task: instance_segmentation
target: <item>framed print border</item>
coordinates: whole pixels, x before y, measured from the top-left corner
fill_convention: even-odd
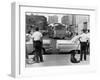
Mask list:
[[[70,14],[83,14],[88,15],[92,18],[90,20],[91,32],[92,32],[90,37],[92,41],[91,42],[91,46],[95,45],[93,43],[94,39],[92,37],[96,35],[94,35],[95,29],[95,28],[91,26],[95,26],[95,9],[93,8],[88,9],[86,8],[78,8],[66,7],[68,8],[60,7],[55,7],[39,6],[32,6],[32,4],[28,4],[18,3],[14,2],[13,4],[12,2],[11,13],[11,29],[12,27],[11,32],[12,32],[11,35],[12,44],[11,47],[12,45],[11,54],[11,73],[13,77],[27,76],[38,75],[45,74],[43,75],[52,74],[56,74],[58,71],[61,75],[61,73],[69,73],[82,72],[86,72],[86,70],[89,71],[94,71],[95,69],[95,59],[93,59],[93,56],[96,56],[93,54],[94,50],[93,52],[93,47],[90,47],[91,53],[90,61],[90,65],[86,65],[78,66],[78,65],[74,67],[70,66],[69,67],[68,65],[66,70],[66,66],[57,67],[53,66],[55,67],[51,67],[33,68],[35,69],[31,68],[25,68],[25,47],[24,49],[25,45],[25,13],[28,12],[43,12],[52,13],[67,14],[65,13]],[[35,72],[36,74],[33,73]],[[40,73],[37,73],[38,72]]]

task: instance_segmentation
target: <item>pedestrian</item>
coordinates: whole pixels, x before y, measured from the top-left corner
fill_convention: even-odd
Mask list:
[[[85,32],[88,30],[84,29],[82,30],[82,34],[79,35],[74,37],[72,40],[74,42],[80,41],[80,61],[82,61],[84,55],[84,60],[86,60],[87,50],[87,45],[88,47],[87,42],[89,41],[89,37],[87,33]]]
[[[31,35],[31,31],[28,31],[26,34],[26,45],[29,41],[30,43]],[[26,59],[28,59],[28,56],[29,54],[27,50],[27,44],[26,47]]]
[[[42,46],[42,38],[43,36],[41,32],[40,32],[38,27],[36,27],[36,31],[34,33],[33,31],[32,37],[33,41],[33,45],[35,49],[35,59],[37,63],[42,62],[43,62],[43,57],[41,52]]]
[[[85,29],[83,29],[82,31],[83,33],[79,36],[80,44],[81,49],[80,47],[81,50],[79,51],[81,51],[80,56],[80,61],[82,61],[83,57],[84,54],[84,60],[86,60],[87,50],[87,42],[89,39],[88,35],[87,34]]]

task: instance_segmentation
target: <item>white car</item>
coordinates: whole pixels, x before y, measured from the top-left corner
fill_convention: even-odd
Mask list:
[[[80,50],[80,43],[79,42],[75,43],[71,40],[57,40],[56,48],[60,50],[60,51],[67,52],[71,51],[72,50]]]
[[[68,52],[72,50],[80,50],[80,44],[77,40],[76,44],[75,42],[72,41],[74,40],[58,40],[48,39],[44,39],[43,42],[43,47],[45,50],[46,51],[50,51],[51,52],[56,51],[60,52],[58,51],[64,52]],[[26,42],[26,48],[28,53],[32,52],[34,48],[33,47],[33,43],[31,39],[30,42]]]

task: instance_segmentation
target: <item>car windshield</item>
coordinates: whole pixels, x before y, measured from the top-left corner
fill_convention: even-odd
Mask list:
[[[61,24],[55,24],[55,30],[64,30],[65,28],[66,27]]]

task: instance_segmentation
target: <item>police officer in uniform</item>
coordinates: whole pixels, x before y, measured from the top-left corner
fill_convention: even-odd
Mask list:
[[[81,48],[80,52],[81,50],[80,57],[80,61],[82,61],[83,57],[84,54],[84,60],[86,60],[87,50],[87,42],[89,39],[88,35],[87,34],[85,29],[81,30],[84,32],[79,36],[80,44],[80,48]]]
[[[84,61],[85,59],[86,61],[87,50],[88,46],[87,42],[89,41],[89,35],[87,34],[87,30],[85,29],[83,29],[82,32],[83,33],[79,35],[74,37],[72,40],[74,42],[78,41],[79,39],[80,43],[80,61],[82,61],[83,59],[83,55],[84,57]]]
[[[35,58],[37,63],[42,62],[43,62],[43,57],[41,52],[42,46],[42,38],[43,36],[41,32],[40,32],[38,27],[36,27],[36,31],[32,34],[33,44],[33,45],[35,49]]]

